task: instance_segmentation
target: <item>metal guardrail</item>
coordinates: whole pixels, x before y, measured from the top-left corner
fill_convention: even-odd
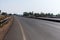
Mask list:
[[[8,18],[5,19],[0,21],[0,26],[2,26],[8,22]]]

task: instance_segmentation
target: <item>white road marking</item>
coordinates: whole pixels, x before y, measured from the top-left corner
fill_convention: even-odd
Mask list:
[[[16,19],[17,22],[21,29],[22,34],[23,38],[23,40],[26,40],[26,37],[23,30],[21,23],[20,24],[19,20]]]

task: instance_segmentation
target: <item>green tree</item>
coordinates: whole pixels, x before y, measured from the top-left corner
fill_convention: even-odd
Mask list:
[[[57,14],[56,17],[59,18],[60,18],[60,14]]]
[[[40,14],[40,17],[45,17],[45,15],[42,11]]]
[[[2,15],[8,16],[7,15],[7,13],[6,12],[2,12],[1,16]]]
[[[23,16],[29,16],[29,13],[25,12],[24,11]]]
[[[33,12],[29,12],[29,15],[33,15]]]
[[[34,15],[35,17],[39,17],[40,16],[39,13],[35,13]]]
[[[46,17],[53,17],[53,13],[46,13]]]
[[[1,9],[0,12],[1,14]]]
[[[0,9],[0,13],[1,15],[1,11]]]

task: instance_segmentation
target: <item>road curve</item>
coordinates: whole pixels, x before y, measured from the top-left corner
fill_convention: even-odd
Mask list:
[[[48,21],[35,19],[28,18],[20,17],[15,16],[15,18],[14,22],[11,27],[9,31],[4,39],[5,40],[60,40],[60,23]]]

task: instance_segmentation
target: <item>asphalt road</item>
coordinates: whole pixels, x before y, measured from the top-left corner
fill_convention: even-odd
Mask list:
[[[20,17],[15,17],[14,23],[12,25],[9,31],[4,39],[5,40],[60,40],[60,23],[48,21],[35,19],[28,18]]]

